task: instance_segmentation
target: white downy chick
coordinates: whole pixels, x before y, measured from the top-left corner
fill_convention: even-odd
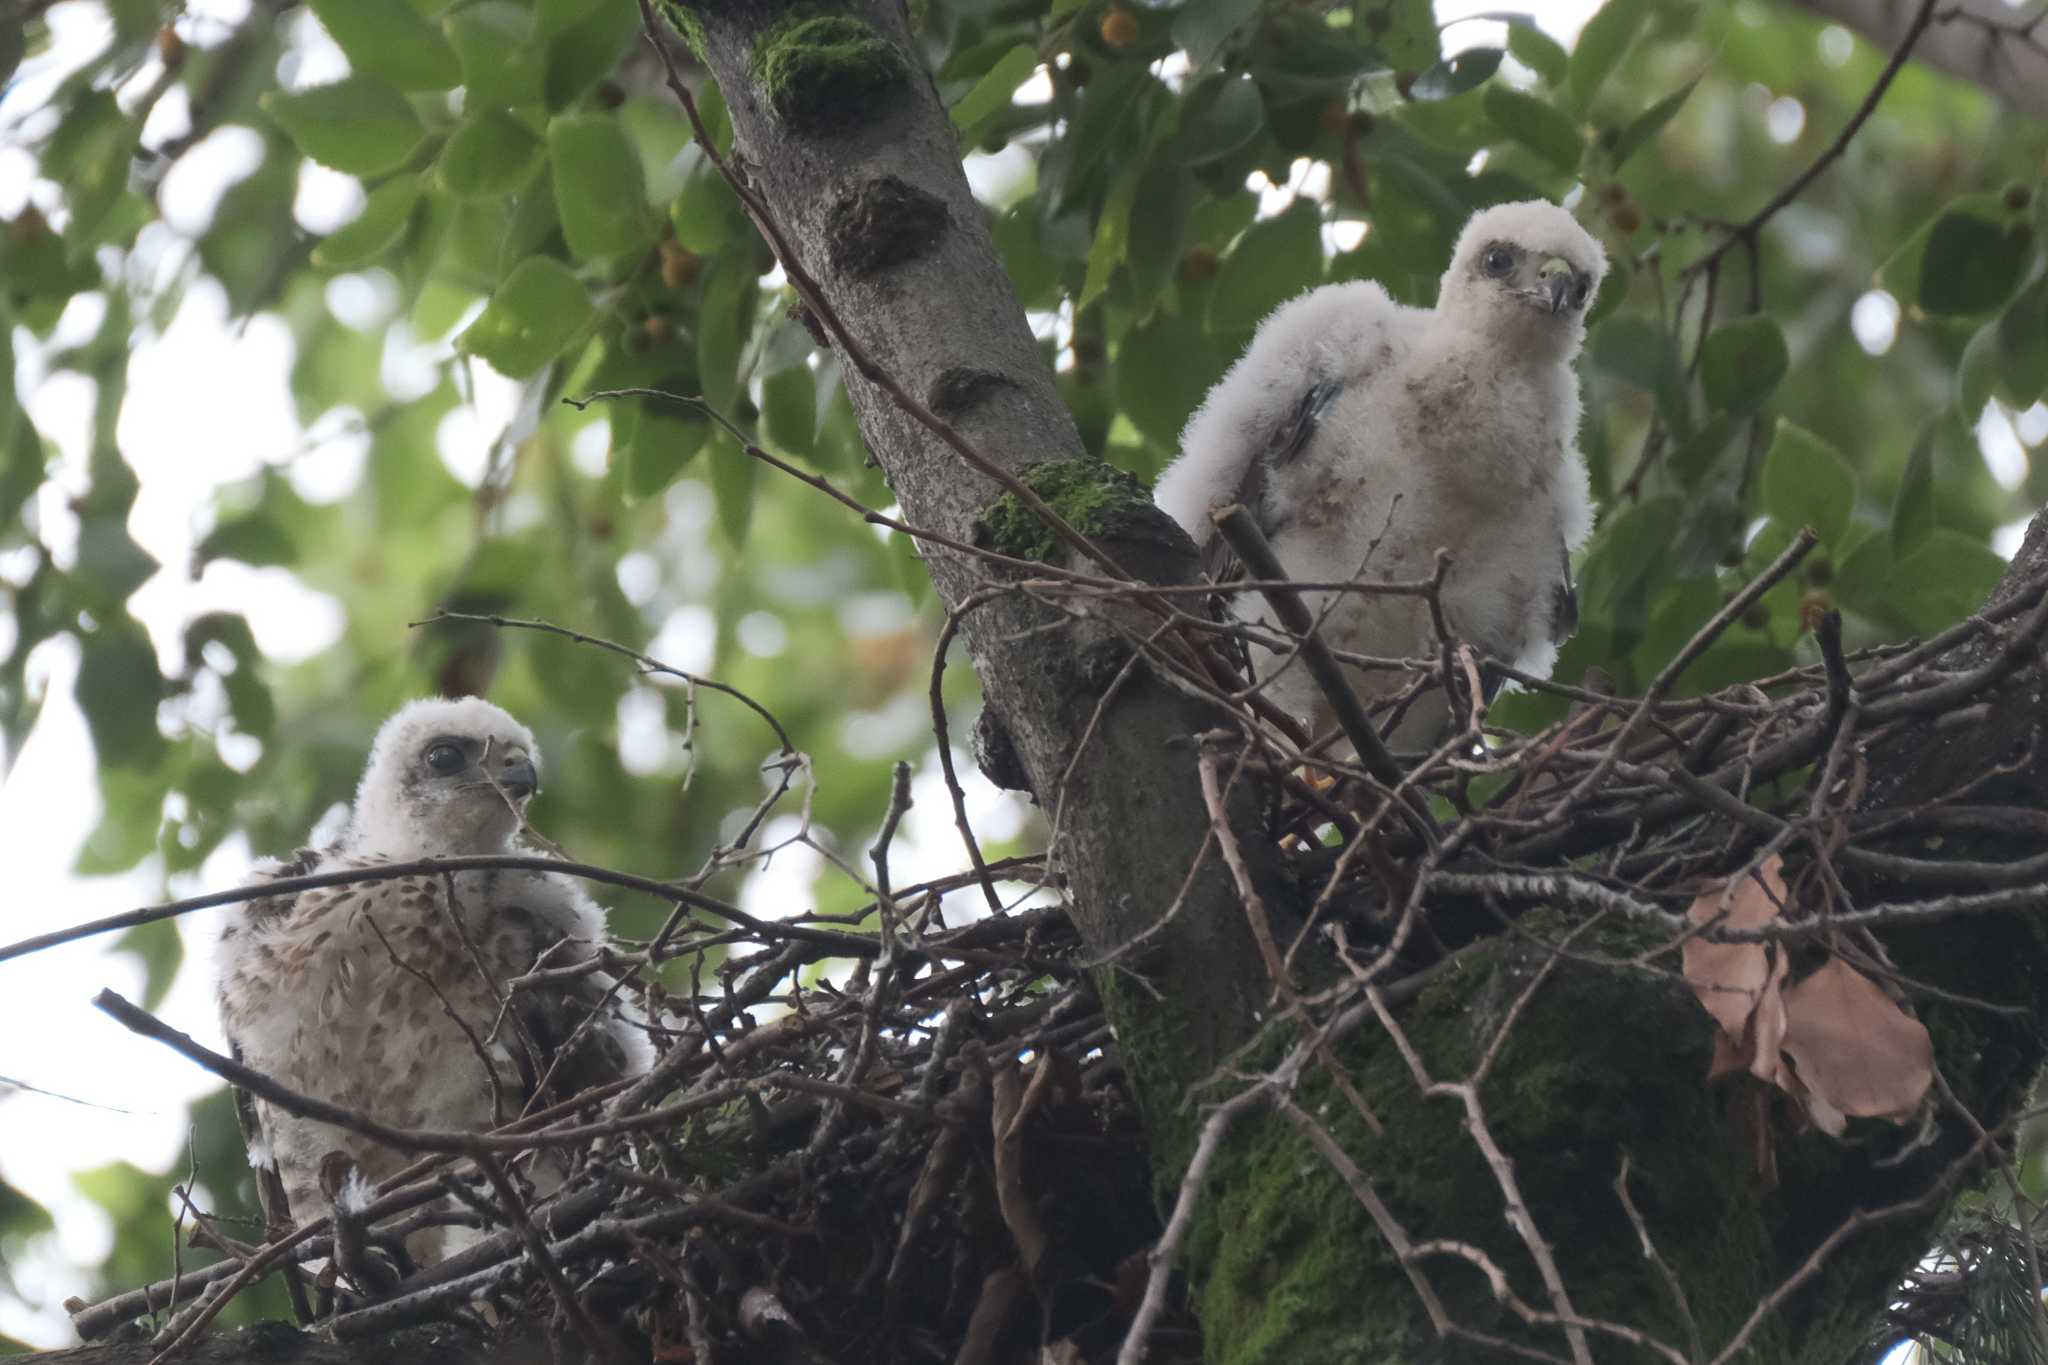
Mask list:
[[[1376,283],[1350,282],[1310,289],[1265,318],[1247,351],[1208,395],[1183,432],[1181,455],[1159,478],[1155,501],[1191,534],[1218,582],[1236,570],[1209,517],[1211,506],[1242,501],[1253,514],[1291,578],[1307,582],[1428,580],[1440,547],[1453,556],[1442,603],[1451,632],[1484,655],[1544,677],[1578,621],[1568,555],[1589,536],[1594,516],[1576,443],[1581,401],[1573,363],[1583,343],[1585,312],[1607,269],[1602,247],[1566,211],[1545,201],[1526,201],[1476,212],[1460,234],[1433,310],[1398,305]],[[1433,658],[1439,646],[1426,603],[1417,597],[1323,591],[1302,593],[1331,648],[1383,658]],[[1298,660],[1254,649],[1254,664],[1273,701],[1321,734],[1335,716]],[[1392,748],[1414,750],[1435,742],[1450,720],[1439,691],[1418,701],[1391,732]],[[1401,671],[1349,669],[1346,675],[1368,703],[1405,685]],[[1275,630],[1263,600],[1250,592],[1234,598],[1239,618]]]

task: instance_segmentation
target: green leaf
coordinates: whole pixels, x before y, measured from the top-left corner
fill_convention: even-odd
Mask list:
[[[1593,333],[1589,357],[1597,367],[1639,388],[1649,391],[1656,399],[1660,415],[1671,433],[1682,438],[1692,431],[1682,371],[1675,342],[1658,324],[1648,318],[1631,315],[1613,317]]]
[[[1419,75],[1410,88],[1408,97],[1419,102],[1441,101],[1475,89],[1495,74],[1505,54],[1501,48],[1471,48],[1439,61]]]
[[[520,120],[502,111],[488,110],[464,120],[449,138],[438,161],[439,182],[452,193],[466,197],[492,197],[509,193],[528,180],[542,141]]]
[[[1617,136],[1611,151],[1611,166],[1617,170],[1637,151],[1653,139],[1684,105],[1700,81],[1697,77],[1652,106],[1625,126]]]
[[[2016,408],[2025,408],[2048,395],[2048,276],[2043,276],[2024,289],[2006,309],[1997,322],[1998,351],[2001,363],[1997,385],[2003,397]]]
[[[711,430],[709,422],[695,415],[679,416],[679,408],[658,412],[646,407],[620,410],[613,416],[615,446],[622,434],[629,438],[624,463],[624,484],[629,497],[637,500],[653,496],[673,482],[691,459],[702,449]],[[636,421],[624,422],[629,411],[637,415]],[[625,424],[633,426],[630,432],[620,431]]]
[[[440,31],[408,0],[310,0],[310,6],[323,27],[347,56],[353,72],[382,80],[403,91],[432,91],[453,88],[462,78],[456,55]]]
[[[164,689],[154,649],[142,627],[122,613],[80,639],[81,658],[74,687],[75,697],[88,722],[97,758],[104,767],[146,769],[155,765],[166,747],[157,725],[157,706]]]
[[[1313,203],[1300,199],[1281,214],[1255,223],[1245,231],[1222,265],[1211,300],[1208,320],[1211,331],[1225,333],[1250,330],[1281,304],[1320,281],[1323,271],[1319,213]]]
[[[1564,85],[1568,78],[1570,59],[1564,48],[1531,22],[1514,24],[1509,28],[1508,53],[1534,72],[1548,85],[1554,88]]]
[[[419,197],[418,176],[400,175],[370,191],[358,216],[323,239],[310,256],[315,267],[332,270],[347,270],[378,257],[398,243],[405,236]]]
[[[1579,589],[1585,619],[1616,624],[1635,624],[1645,616],[1653,591],[1669,571],[1668,553],[1686,519],[1687,501],[1675,495],[1662,495],[1641,500],[1605,517],[1589,548],[1581,570]]]
[[[531,16],[524,7],[506,0],[483,0],[450,13],[441,24],[459,60],[463,78],[465,111],[474,113],[490,107],[513,107],[543,103],[546,84],[546,51],[530,42]]]
[[[1956,374],[1956,409],[1965,421],[1975,424],[1999,386],[2002,364],[1997,320],[1984,323],[1973,333],[1960,358]]]
[[[1951,212],[1938,219],[1926,244],[1917,301],[1924,310],[1935,315],[1968,315],[1986,312],[2004,302],[2017,282],[2031,252],[2031,234],[2021,225],[2006,226],[1967,212]]]
[[[762,422],[767,442],[785,452],[808,457],[815,441],[817,396],[814,376],[806,364],[796,363],[762,379]]]
[[[1586,327],[1590,330],[1617,311],[1628,295],[1634,271],[1626,259],[1614,259],[1609,261],[1609,269],[1592,303],[1587,310]]]
[[[752,268],[744,258],[729,257],[721,259],[712,269],[704,287],[697,331],[699,380],[702,395],[717,412],[730,416],[739,391],[739,362],[744,330],[740,303],[753,279]]]
[[[1431,0],[1380,0],[1372,5],[1359,7],[1368,19],[1371,46],[1381,65],[1388,69],[1418,71],[1427,68],[1441,57],[1440,32]]]
[[[115,940],[112,946],[115,950],[130,953],[141,959],[145,972],[145,982],[141,1004],[144,1009],[153,1010],[159,1007],[169,991],[184,957],[183,941],[173,921],[161,920],[130,929]]]
[[[1175,15],[1171,28],[1171,39],[1186,52],[1191,63],[1198,68],[1213,61],[1229,38],[1258,12],[1258,0],[1189,0]]]
[[[1572,55],[1568,82],[1573,107],[1582,114],[1589,109],[1596,93],[1625,55],[1647,13],[1646,0],[1607,0],[1606,4],[1589,20],[1581,32]]]
[[[1975,612],[2005,575],[2007,563],[1979,539],[1945,527],[1934,527],[1915,551],[1899,558],[1895,586],[1913,619],[1913,628],[1925,634],[1944,628]]]
[[[1827,546],[1835,546],[1849,525],[1854,499],[1854,480],[1851,468],[1831,444],[1809,431],[1781,418],[1764,464],[1761,487],[1764,510],[1788,531],[1809,525]]]
[[[544,42],[585,19],[601,4],[611,4],[613,0],[535,0],[533,20],[533,37]],[[630,5],[614,7],[631,9]]]
[[[744,548],[753,515],[755,487],[759,469],[759,463],[738,447],[728,433],[714,432],[707,444],[708,473],[714,496],[717,520],[723,532],[735,548]]]
[[[1148,167],[1138,182],[1136,202],[1145,206],[1144,212],[1132,214],[1125,265],[1130,291],[1128,305],[1137,318],[1148,316],[1177,267],[1182,252],[1191,209],[1196,192],[1192,174],[1163,160]]]
[[[388,84],[366,77],[351,76],[340,81],[291,92],[270,92],[261,99],[262,106],[306,156],[335,169],[361,176],[381,175],[405,163],[421,143],[424,128],[404,95]]]
[[[1136,168],[1130,168],[1118,177],[1103,208],[1089,253],[1083,289],[1075,305],[1076,311],[1085,310],[1101,295],[1116,267],[1124,260],[1128,246],[1130,224],[1139,178]]]
[[[100,817],[81,845],[71,867],[75,875],[87,877],[106,876],[126,871],[160,849],[163,821],[164,790],[162,782],[151,772],[103,768],[98,776],[102,806]],[[116,940],[116,947],[122,946],[124,940]]]
[[[1838,568],[1832,591],[1841,606],[1904,634],[1931,634],[1954,624],[1981,606],[1985,597],[2003,576],[2007,564],[1978,539],[1946,527],[1933,527],[1910,554],[1894,555],[1889,536],[1872,536],[1851,552]]]
[[[548,127],[548,144],[556,204],[565,240],[576,257],[586,260],[644,250],[653,240],[653,218],[645,197],[644,174],[637,152],[617,119],[607,113],[557,116]]]
[[[200,541],[195,550],[196,562],[203,565],[221,557],[259,566],[289,565],[298,561],[298,549],[291,534],[274,516],[262,509],[221,521]]]
[[[1583,156],[1584,144],[1578,128],[1570,118],[1546,102],[1533,96],[1497,84],[1488,87],[1484,95],[1484,108],[1488,118],[1499,132],[1531,149],[1562,171],[1575,172]]]
[[[1188,100],[1179,129],[1167,148],[1169,156],[1180,165],[1199,165],[1226,157],[1251,142],[1263,130],[1264,106],[1256,83],[1247,76],[1231,76],[1198,89]]]
[[[66,234],[74,250],[89,257],[91,246],[104,239],[100,231],[126,189],[140,129],[122,113],[111,91],[84,91],[51,135],[43,156],[43,173],[62,183],[72,222]]]
[[[733,233],[738,202],[723,178],[707,168],[699,170],[684,186],[671,205],[670,220],[679,244],[700,255],[709,255],[718,251]]]
[[[636,6],[621,0],[598,0],[583,17],[556,32],[551,26],[560,16],[548,16],[546,2],[535,14],[534,42],[545,43],[544,95],[548,109],[559,112],[571,106],[582,94],[614,71],[640,25]],[[578,0],[572,2],[554,7],[567,12]]]
[[[1915,303],[1930,313],[1986,311],[2000,302],[2017,278],[2030,232],[2023,221],[2011,218],[1999,194],[1961,194],[1911,233],[1878,270],[1878,284],[1905,303]],[[1957,262],[1958,252],[1972,252],[1978,245],[1989,246],[1989,258],[1980,262]],[[1965,267],[1959,278],[1942,278],[1958,263]],[[1942,250],[1934,251],[1936,233],[1942,233]]]
[[[1009,104],[1016,91],[1032,74],[1040,63],[1033,46],[1020,43],[1010,48],[950,110],[950,116],[955,126],[964,134],[969,134],[984,120]]]
[[[594,313],[584,286],[566,266],[548,257],[530,257],[516,266],[475,321],[457,338],[460,351],[481,357],[506,376],[520,379],[537,371],[578,340]]]
[[[1926,542],[1935,526],[1936,504],[1934,484],[1935,447],[1940,422],[1946,420],[1946,414],[1938,414],[1924,422],[1916,435],[1896,491],[1891,514],[1890,539],[1894,556],[1903,559]]]
[[[1701,382],[1710,409],[1737,417],[1748,415],[1760,407],[1783,378],[1789,366],[1789,352],[1777,323],[1763,314],[1753,314],[1719,328],[1706,341],[1701,361]]]
[[[1728,414],[1717,412],[1710,416],[1693,436],[1682,444],[1667,457],[1667,465],[1682,485],[1688,488],[1695,487],[1727,445],[1737,429],[1737,423]]]
[[[1114,379],[1118,406],[1147,439],[1168,452],[1178,450],[1181,430],[1209,387],[1221,376],[1228,363],[1188,320],[1161,313],[1146,323],[1128,329],[1115,354]]]
[[[116,611],[127,598],[156,572],[160,564],[133,539],[127,528],[126,503],[121,506],[84,515],[79,525],[78,561],[75,582],[82,589],[89,589],[93,611]]]

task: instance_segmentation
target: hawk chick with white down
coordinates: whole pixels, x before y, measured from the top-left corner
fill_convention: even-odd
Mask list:
[[[1242,501],[1253,514],[1291,577],[1305,582],[1428,580],[1440,547],[1453,557],[1442,600],[1450,630],[1486,655],[1546,677],[1578,620],[1568,556],[1589,534],[1594,516],[1575,443],[1581,405],[1573,362],[1583,342],[1585,312],[1606,271],[1603,249],[1567,212],[1542,200],[1494,206],[1472,216],[1458,239],[1433,310],[1398,305],[1376,283],[1350,282],[1310,289],[1265,318],[1246,353],[1212,390],[1184,430],[1181,454],[1159,480],[1155,501],[1195,538],[1217,582],[1234,573],[1231,557],[1209,519],[1210,506]],[[1426,603],[1415,597],[1308,591],[1302,597],[1332,648],[1383,657],[1430,657],[1438,647]],[[1299,662],[1254,650],[1269,697],[1320,733],[1333,725],[1333,713]],[[1390,738],[1395,749],[1432,744],[1449,725],[1448,707],[1439,693],[1412,706]],[[1402,673],[1346,671],[1367,701],[1398,690]],[[1233,609],[1244,619],[1272,626],[1261,600],[1242,594]]]
[[[588,959],[605,940],[604,913],[569,878],[544,871],[476,870],[335,886],[257,900],[232,908],[217,951],[217,991],[224,1031],[236,1058],[295,1091],[337,1103],[401,1127],[480,1131],[609,1079],[644,1069],[649,1047],[600,972],[536,989],[507,984],[538,966],[563,967]],[[334,844],[261,869],[263,880],[456,855],[533,852],[519,841],[523,808],[539,786],[539,755],[532,733],[500,708],[479,699],[414,701],[390,717],[377,734],[346,830]],[[410,1157],[338,1128],[305,1120],[238,1093],[271,1220],[303,1221],[326,1211],[319,1166],[332,1153],[342,1153],[373,1183],[403,1167]],[[431,1236],[413,1239],[414,1258],[429,1261],[453,1249]]]

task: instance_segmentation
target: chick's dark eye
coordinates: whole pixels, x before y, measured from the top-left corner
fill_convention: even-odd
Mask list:
[[[446,774],[459,771],[467,765],[467,758],[458,746],[448,743],[438,743],[429,748],[425,756],[428,766],[436,772]]]
[[[1512,269],[1514,262],[1513,254],[1508,248],[1501,246],[1494,246],[1487,249],[1482,258],[1482,267],[1488,275],[1498,277],[1506,274]]]

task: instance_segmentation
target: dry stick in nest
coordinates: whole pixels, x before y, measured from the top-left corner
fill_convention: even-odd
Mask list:
[[[1404,776],[1327,646],[1315,631],[1313,619],[1292,588],[1277,586],[1286,580],[1286,572],[1248,511],[1239,503],[1211,511],[1214,524],[1255,578],[1272,583],[1261,591],[1284,628],[1299,638],[1302,661],[1334,710],[1363,767],[1389,790],[1399,789]],[[1432,845],[1438,840],[1434,824],[1420,803],[1412,799],[1407,804],[1419,833]]]
[[[1277,586],[1287,580],[1286,571],[1243,504],[1232,504],[1211,511],[1212,521],[1255,578],[1273,583],[1261,591],[1284,628],[1299,638],[1302,661],[1330,703],[1363,765],[1380,781],[1390,787],[1398,785],[1403,775],[1326,645],[1315,632],[1313,618],[1291,587]]]
[[[298,1260],[330,1252],[329,1221],[320,1217],[272,1238],[238,1264],[225,1262],[108,1298],[73,1314],[73,1327],[83,1339],[92,1340],[138,1315],[154,1311],[158,1296],[228,1282],[186,1334],[190,1335],[254,1279],[275,1269],[295,1267]],[[433,1202],[440,1194],[434,1182],[418,1183],[449,1159],[441,1154],[418,1161],[378,1183],[381,1193],[363,1213],[364,1222],[372,1224]],[[527,1131],[575,1112],[586,1103],[601,1101],[625,1089],[628,1081],[613,1081],[507,1126],[507,1131]],[[465,1252],[439,1264],[444,1267],[470,1253]]]
[[[779,1088],[850,1102],[886,1113],[915,1117],[940,1125],[953,1122],[930,1109],[810,1077],[784,1073],[724,1085],[630,1116],[516,1133],[488,1133],[402,1128],[384,1123],[358,1111],[293,1091],[267,1076],[204,1047],[112,991],[102,989],[92,1003],[128,1029],[166,1045],[206,1069],[296,1117],[329,1123],[394,1148],[474,1157],[479,1154],[514,1154],[534,1149],[579,1147],[597,1138],[661,1129],[689,1116],[741,1099],[750,1090]]]
[[[330,887],[381,882],[419,875],[498,870],[549,872],[646,894],[670,902],[684,902],[749,932],[763,942],[803,942],[830,954],[858,960],[877,956],[880,946],[870,937],[760,919],[689,886],[591,865],[531,854],[489,854],[434,857],[271,880],[133,910],[0,946],[0,962],[100,934],[128,929],[199,910]],[[921,938],[918,951],[940,958],[947,957],[949,936]],[[972,924],[952,933],[971,938]]]

